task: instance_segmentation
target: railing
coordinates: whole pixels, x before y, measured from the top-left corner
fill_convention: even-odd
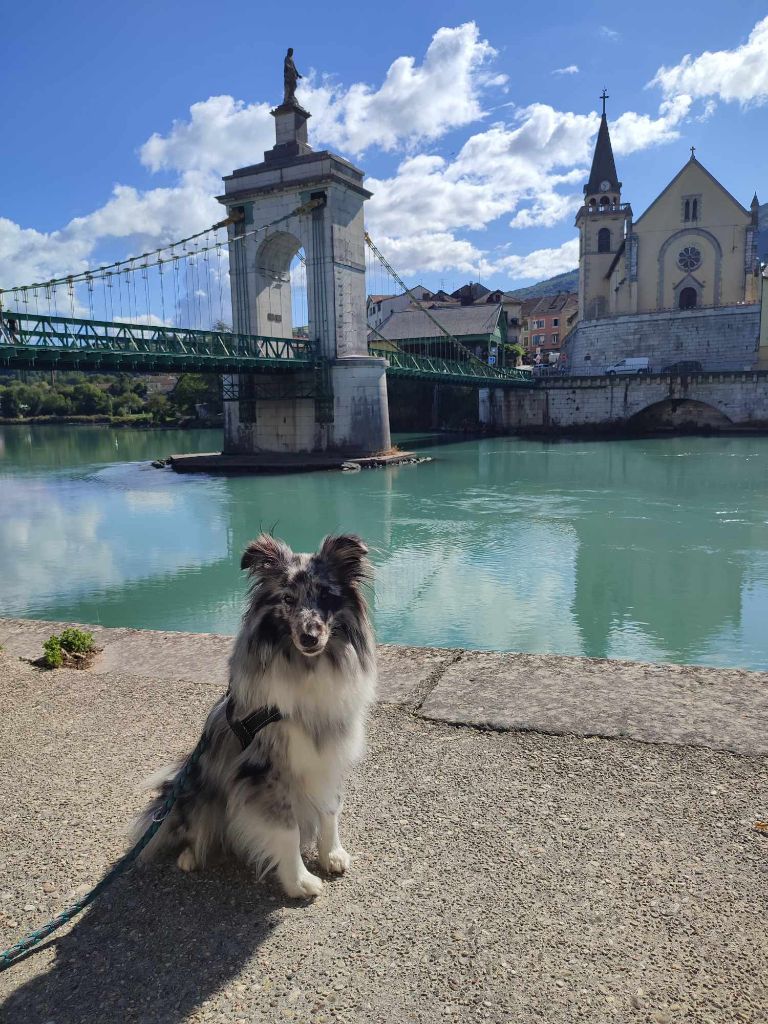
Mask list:
[[[454,383],[482,383],[489,386],[525,386],[532,384],[532,373],[528,370],[516,368],[510,369],[499,369],[477,360],[466,361],[411,353],[398,349],[390,349],[384,346],[369,345],[369,351],[371,355],[384,358],[389,362],[389,373],[423,379],[446,382],[446,378],[454,378]]]
[[[8,366],[77,368],[92,368],[96,364],[114,368],[123,364],[131,368],[207,369],[220,372],[245,368],[278,369],[299,369],[315,365],[313,345],[305,339],[280,338],[216,331],[203,331],[159,325],[97,321],[74,318],[3,311],[0,321],[0,364]]]
[[[585,205],[580,208],[579,213],[585,212],[588,214],[614,213],[628,210],[632,207],[630,203],[618,203],[620,204]]]

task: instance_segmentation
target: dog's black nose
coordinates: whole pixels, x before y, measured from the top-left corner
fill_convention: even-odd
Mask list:
[[[311,648],[315,647],[318,643],[318,637],[312,635],[307,633],[301,633],[300,639],[302,646],[307,648]]]

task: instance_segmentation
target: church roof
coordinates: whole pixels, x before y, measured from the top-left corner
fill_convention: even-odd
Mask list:
[[[640,216],[634,223],[635,227],[642,220],[665,194],[670,189],[675,185],[680,177],[693,165],[699,168],[739,209],[748,218],[750,213],[714,176],[699,160],[692,155],[690,159],[686,161],[679,171]]]
[[[583,190],[585,194],[599,193],[600,189],[600,182],[609,181],[613,191],[619,191],[621,184],[618,179],[606,115],[603,113],[600,124],[589,179]]]

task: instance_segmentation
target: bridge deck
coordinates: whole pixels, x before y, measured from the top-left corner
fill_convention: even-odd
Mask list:
[[[0,365],[13,369],[47,370],[52,369],[159,372],[208,372],[215,373],[301,371],[313,367],[316,361],[312,345],[307,340],[268,337],[217,331],[200,331],[162,325],[98,321],[76,318],[4,312],[0,331]]]
[[[5,311],[0,318],[0,367],[21,370],[70,370],[112,372],[189,372],[228,374],[245,373],[304,372],[319,365],[313,344],[305,339],[281,338],[216,331],[202,331],[157,324],[128,323]],[[531,387],[533,383],[529,370],[494,368],[477,359],[460,360],[406,352],[372,345],[369,354],[388,359],[388,375],[456,385],[482,387]]]

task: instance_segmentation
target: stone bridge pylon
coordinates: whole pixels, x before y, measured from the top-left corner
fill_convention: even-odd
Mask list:
[[[234,331],[247,334],[292,338],[291,261],[303,249],[306,267],[309,340],[317,347],[318,370],[303,374],[243,375],[225,380],[225,453],[349,452],[363,456],[390,448],[385,359],[369,357],[367,342],[363,205],[370,194],[363,185],[364,172],[330,151],[313,151],[307,141],[307,113],[286,87],[286,100],[274,110],[276,142],[260,163],[235,170],[225,178],[225,192],[219,199],[236,222],[229,227],[230,272]],[[263,232],[254,229],[280,221]]]

